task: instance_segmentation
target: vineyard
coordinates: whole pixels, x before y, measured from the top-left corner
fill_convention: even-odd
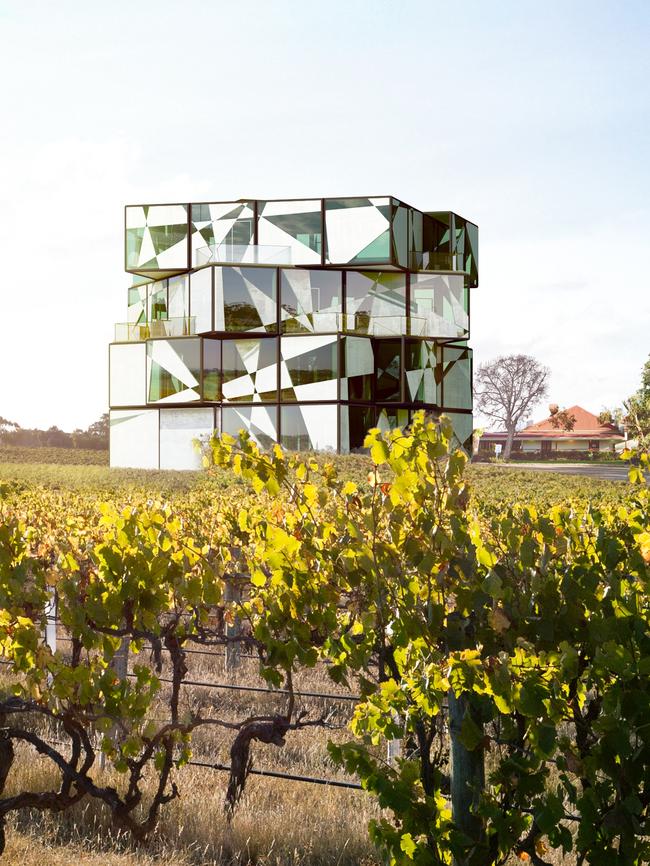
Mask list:
[[[214,440],[203,473],[171,473],[29,465],[0,459],[0,818],[6,820],[7,858],[26,830],[60,842],[100,845],[115,853],[139,842],[162,863],[339,863],[496,864],[514,860],[545,863],[642,864],[650,855],[650,501],[640,475],[632,485],[472,466],[450,445],[451,429],[418,418],[407,434],[370,432],[368,457],[315,457],[260,452],[250,440]]]

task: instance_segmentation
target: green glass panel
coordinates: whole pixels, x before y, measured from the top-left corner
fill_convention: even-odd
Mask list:
[[[210,401],[216,402],[221,400],[221,341],[213,339],[205,339],[203,342],[203,400]]]
[[[472,353],[470,349],[445,346],[443,350],[443,385],[442,396],[444,409],[472,409]]]
[[[145,231],[145,227],[140,227],[136,228],[130,228],[126,230],[126,267],[129,269],[137,267],[139,262],[140,252]]]
[[[377,340],[374,344],[375,366],[376,383],[375,398],[376,402],[393,401],[401,402],[401,340]]]

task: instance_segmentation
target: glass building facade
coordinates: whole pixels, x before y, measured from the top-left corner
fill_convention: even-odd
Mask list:
[[[209,437],[214,431],[235,434],[244,427],[263,447],[278,442],[289,449],[352,452],[361,448],[368,428],[406,426],[414,410],[450,415],[459,444],[469,449],[472,431],[472,351],[468,348],[471,290],[478,285],[478,226],[451,212],[421,212],[390,196],[227,202],[127,206],[125,210],[125,270],[134,277],[128,292],[127,321],[117,325],[110,351],[111,465],[150,468],[192,468],[200,463],[191,441]]]

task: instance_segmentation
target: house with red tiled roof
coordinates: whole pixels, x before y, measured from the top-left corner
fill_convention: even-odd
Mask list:
[[[596,415],[576,405],[565,410],[566,416],[576,419],[571,430],[566,430],[557,420],[557,406],[551,407],[552,413],[544,420],[531,424],[515,434],[512,450],[512,457],[518,454],[537,455],[545,458],[578,456],[584,456],[589,453],[608,451],[613,452],[617,444],[624,441],[625,437],[621,430],[613,424],[601,423]],[[487,455],[500,452],[506,440],[506,431],[488,431],[480,438],[479,453]]]

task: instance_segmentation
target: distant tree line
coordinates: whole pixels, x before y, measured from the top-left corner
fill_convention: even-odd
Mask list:
[[[84,430],[78,428],[70,433],[53,426],[46,430],[35,428],[23,428],[18,424],[0,416],[0,444],[24,447],[54,447],[74,449],[107,450],[109,446],[109,426],[108,413],[106,413]]]

